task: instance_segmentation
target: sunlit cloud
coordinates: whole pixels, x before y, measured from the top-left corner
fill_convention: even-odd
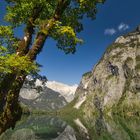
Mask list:
[[[128,29],[129,29],[129,25],[122,22],[122,24],[121,22],[119,26],[118,27],[119,32],[120,31],[124,31]]]
[[[115,34],[116,32],[117,31],[113,28],[107,28],[106,30],[105,28],[104,34],[107,35],[111,35],[111,36]]]
[[[120,32],[128,30],[130,27],[129,25],[122,22],[123,23],[121,23],[116,27],[118,28],[109,28],[105,29],[104,34],[106,35],[110,35],[111,36],[117,33],[118,32]]]

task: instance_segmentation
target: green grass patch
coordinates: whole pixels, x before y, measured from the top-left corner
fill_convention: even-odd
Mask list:
[[[136,58],[136,62],[140,62],[140,55],[137,55]]]
[[[92,74],[92,72],[90,71],[85,73],[81,76],[84,77],[90,77]]]
[[[138,71],[140,70],[140,63],[135,66],[135,70]]]

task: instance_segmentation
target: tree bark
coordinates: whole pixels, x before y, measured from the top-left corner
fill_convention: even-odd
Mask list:
[[[19,103],[18,99],[20,90],[24,82],[26,75],[23,74],[23,76],[17,76],[15,81],[13,82],[12,87],[8,92],[7,97],[6,103],[4,109],[3,113],[0,116],[0,134],[1,134],[6,130],[11,127],[14,128],[16,123],[16,121],[17,121],[21,118],[22,112],[22,110],[19,104]]]
[[[0,113],[2,113],[4,108],[4,106],[6,102],[6,92],[7,94],[12,84],[13,83],[16,76],[16,74],[14,73],[11,74],[9,74],[5,75],[4,79],[3,80],[0,84]]]
[[[27,55],[30,59],[32,61],[36,60],[37,55],[40,53],[43,47],[46,40],[49,35],[50,30],[52,29],[55,23],[56,19],[55,18],[51,18],[53,19],[50,19],[43,29],[39,31],[36,38],[34,43],[32,47],[28,52]]]

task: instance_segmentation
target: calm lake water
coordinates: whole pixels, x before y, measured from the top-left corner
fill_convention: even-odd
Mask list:
[[[82,120],[78,118],[74,120],[68,120],[67,122],[61,119],[56,117],[42,116],[23,116],[21,121],[18,122],[14,130],[8,130],[3,134],[0,136],[0,140],[140,140],[140,119],[133,118],[129,119],[119,118],[112,118],[106,119],[103,117],[93,118],[93,120],[87,120],[82,122]]]

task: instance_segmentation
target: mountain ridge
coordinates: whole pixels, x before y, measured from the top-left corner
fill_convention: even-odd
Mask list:
[[[54,110],[59,109],[63,107],[73,100],[75,95],[75,92],[77,87],[76,85],[72,86],[67,85],[59,82],[53,81],[49,81],[45,78],[39,77],[41,78],[33,78],[30,76],[28,76],[20,92],[20,100],[22,104],[28,106],[30,110],[34,109],[41,110],[49,111],[47,110]]]

